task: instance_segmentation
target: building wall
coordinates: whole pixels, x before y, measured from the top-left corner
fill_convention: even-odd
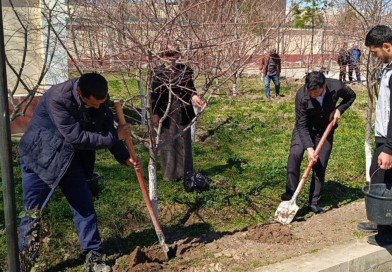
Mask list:
[[[16,73],[11,70],[7,64],[7,83],[10,91],[15,91],[15,94],[22,95],[27,94],[25,87],[21,84],[17,84],[19,71],[23,69],[22,78],[32,84],[38,81],[43,63],[43,58],[44,50],[42,40],[42,33],[39,31],[35,31],[32,29],[41,29],[42,25],[41,21],[40,10],[36,8],[29,8],[17,5],[15,9],[21,16],[20,18],[24,24],[29,26],[32,30],[28,32],[27,37],[12,8],[6,5],[3,9],[3,15],[4,35],[6,56]]]

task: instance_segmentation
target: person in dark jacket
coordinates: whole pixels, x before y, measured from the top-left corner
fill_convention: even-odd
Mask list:
[[[55,188],[59,187],[69,203],[73,216],[82,251],[86,254],[86,266],[88,271],[111,271],[110,267],[102,262],[102,243],[97,224],[97,216],[94,207],[93,198],[87,182],[93,175],[96,149],[108,148],[119,163],[135,167],[140,167],[140,161],[133,161],[122,141],[130,132],[129,125],[118,126],[115,130],[113,115],[109,108],[108,85],[104,77],[95,73],[87,73],[78,78],[70,80],[52,87],[43,95],[31,121],[19,144],[19,151],[22,171],[23,207],[26,212],[26,216],[22,218],[20,225],[20,234],[19,247],[22,254],[36,254],[32,250],[35,246],[35,237],[39,230],[39,223],[31,214],[37,212],[42,212],[53,193]]]
[[[349,62],[350,56],[347,50],[347,44],[344,44],[342,48],[339,50],[338,57],[339,73],[339,80],[343,82],[347,81],[346,80],[347,67]]]
[[[349,56],[349,64],[348,62],[349,69],[348,73],[349,81],[352,82],[353,80],[353,71],[355,71],[357,82],[360,83],[361,81],[360,64],[361,52],[359,48],[358,49],[358,45],[354,44],[353,47],[348,50]]]
[[[303,159],[304,152],[308,151],[308,161],[314,160],[313,171],[309,194],[309,206],[312,211],[318,214],[324,212],[319,203],[325,178],[325,174],[333,143],[333,138],[337,123],[342,114],[351,106],[356,97],[355,93],[340,81],[333,79],[326,79],[323,73],[318,71],[308,73],[305,80],[305,85],[300,88],[296,95],[295,104],[295,110],[296,120],[292,136],[290,152],[288,159],[286,191],[282,196],[282,200],[290,200],[299,183],[300,173],[300,166]],[[319,155],[315,156],[315,149],[321,138],[326,128],[332,119],[334,123],[334,127],[330,133]],[[341,102],[337,105],[339,98],[342,98]]]
[[[268,100],[270,97],[270,84],[271,80],[272,80],[275,86],[275,91],[276,97],[279,97],[280,93],[280,82],[281,64],[281,60],[280,56],[276,53],[276,49],[272,48],[271,50],[270,48],[269,54],[265,56],[262,60],[262,61],[260,69],[265,88],[265,95]]]
[[[181,54],[177,44],[173,43],[165,44],[161,53],[161,57],[163,64],[155,68],[153,72],[151,101],[153,114],[153,121],[155,126],[162,125],[161,129],[160,140],[161,146],[159,150],[161,159],[161,165],[164,179],[169,180],[179,180],[183,178],[188,171],[193,171],[193,163],[191,141],[191,129],[184,130],[191,122],[195,116],[193,105],[199,108],[203,107],[204,103],[197,93],[194,85],[193,76],[193,70],[186,65],[177,62]],[[176,135],[182,135],[177,138]]]
[[[390,113],[392,102],[392,95],[390,95],[392,84],[392,29],[384,25],[377,25],[368,32],[365,39],[365,44],[373,55],[382,62],[385,66],[382,70],[381,79],[380,79],[378,96],[376,108],[375,127],[375,146],[369,171],[371,184],[387,184],[388,187],[392,186],[392,116]],[[381,225],[376,222],[361,222],[357,224],[359,229],[368,232],[378,231],[375,235],[369,236],[367,240],[370,244],[382,246],[392,245],[392,225]],[[384,219],[379,215],[377,216],[381,219]]]

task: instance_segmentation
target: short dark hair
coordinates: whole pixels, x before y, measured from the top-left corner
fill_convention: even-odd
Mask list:
[[[82,96],[88,98],[92,96],[97,99],[104,99],[107,97],[108,91],[108,83],[106,79],[101,75],[96,73],[87,73],[85,74],[84,74],[80,77],[78,82],[78,86],[80,89]]]
[[[318,71],[313,71],[309,73],[308,73],[305,79],[305,86],[308,91],[312,91],[323,86],[325,84],[326,80],[325,76],[322,72]]]
[[[368,46],[382,47],[383,43],[391,43],[392,45],[392,32],[391,28],[385,25],[377,25],[372,28],[367,34],[365,40],[365,46],[370,47]]]

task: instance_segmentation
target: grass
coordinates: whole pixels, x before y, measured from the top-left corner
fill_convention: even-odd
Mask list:
[[[245,78],[240,81],[240,95],[229,98],[224,95],[217,95],[213,97],[197,128],[199,140],[193,145],[195,169],[202,172],[213,179],[212,190],[201,193],[186,193],[181,182],[169,182],[163,180],[159,170],[158,179],[160,218],[165,233],[175,233],[187,236],[213,232],[220,233],[240,230],[248,226],[269,222],[281,200],[280,195],[284,190],[286,177],[285,172],[292,129],[294,124],[294,97],[297,86],[283,86],[282,94],[286,97],[271,102],[264,100],[260,83],[257,78]],[[130,253],[137,246],[149,246],[157,242],[137,181],[132,169],[118,165],[108,151],[98,151],[96,171],[102,177],[100,183],[102,189],[100,197],[95,203],[99,221],[100,230],[108,260],[112,265],[116,256]],[[365,179],[364,140],[364,119],[366,107],[366,91],[357,91],[357,99],[353,106],[342,117],[334,141],[334,146],[327,172],[325,187],[321,205],[327,207],[337,207],[364,197],[361,191]],[[44,217],[44,237],[38,271],[81,271],[83,260],[67,202],[58,189],[55,194]],[[6,270],[6,248],[3,209],[1,205],[0,210],[0,270]],[[19,163],[15,160],[14,176],[16,185],[16,197],[18,214],[21,210],[22,194]],[[136,143],[137,152],[143,160],[146,180],[147,178],[146,168],[149,152],[141,145]],[[114,76],[109,78],[110,88],[114,90],[115,96],[121,93],[122,85]],[[307,204],[307,193],[309,184],[307,183],[297,202],[301,206]],[[306,216],[309,211],[305,208],[299,210],[298,215]],[[135,81],[127,82],[135,92]],[[226,184],[221,187],[215,184]],[[2,192],[0,198],[3,203]]]

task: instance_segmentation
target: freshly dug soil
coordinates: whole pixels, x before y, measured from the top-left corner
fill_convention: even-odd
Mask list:
[[[349,243],[358,239],[365,239],[366,233],[361,232],[356,229],[357,222],[366,221],[364,201],[360,200],[328,211],[324,214],[297,219],[287,226],[276,223],[265,224],[251,227],[243,231],[234,233],[221,235],[211,234],[211,237],[200,237],[181,239],[169,244],[172,259],[168,261],[161,247],[143,248],[137,248],[129,255],[117,259],[113,271],[117,272],[146,271],[218,271],[250,271],[255,268],[263,266],[307,253],[316,251],[332,245]]]

